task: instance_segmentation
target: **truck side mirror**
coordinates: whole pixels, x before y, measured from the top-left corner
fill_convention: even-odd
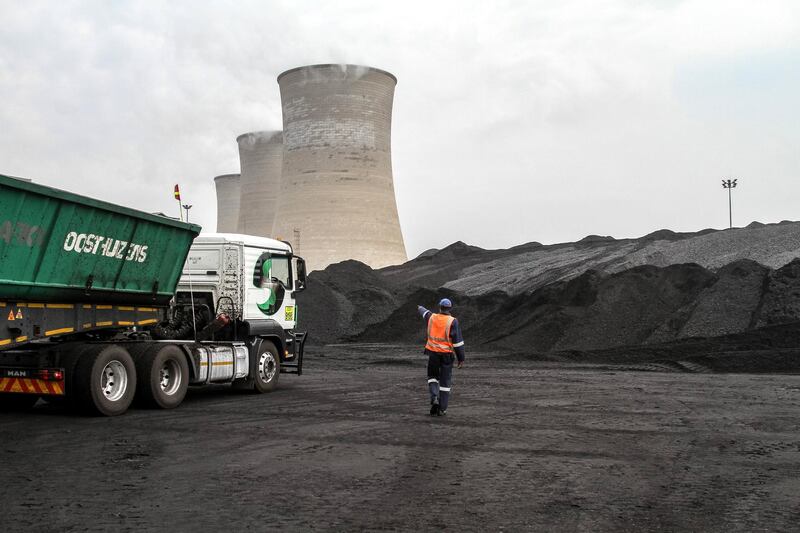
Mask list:
[[[296,265],[297,279],[295,285],[295,291],[303,291],[306,287],[306,269],[305,260],[300,257],[295,257],[296,261]]]

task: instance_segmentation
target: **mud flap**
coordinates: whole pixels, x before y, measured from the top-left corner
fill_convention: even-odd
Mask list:
[[[295,356],[291,362],[285,361],[281,361],[281,373],[285,373],[302,375],[302,368],[304,352],[304,345],[307,338],[307,332],[294,332],[292,336],[287,341],[287,346],[291,344],[291,351]]]

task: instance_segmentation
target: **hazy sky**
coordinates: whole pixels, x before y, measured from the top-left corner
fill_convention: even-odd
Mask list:
[[[238,1],[234,2],[28,1],[0,0],[0,171],[140,209],[178,214],[171,187],[179,182],[194,220],[214,231],[216,218],[213,176],[239,171],[236,136],[245,132],[282,127],[277,75],[288,68],[315,63],[357,63],[388,70],[398,77],[393,122],[393,166],[399,213],[409,255],[459,240],[491,249],[537,240],[546,243],[576,240],[590,233],[632,238],[662,228],[683,231],[727,227],[727,198],[720,179],[737,177],[740,185],[734,192],[734,225],[800,218],[800,1],[664,0],[619,0],[511,2]]]

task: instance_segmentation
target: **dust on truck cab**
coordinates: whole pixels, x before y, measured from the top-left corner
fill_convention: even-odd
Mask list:
[[[294,255],[289,242],[238,234],[200,234],[201,227],[163,216],[146,213],[0,174],[0,410],[30,409],[41,398],[61,401],[88,413],[110,416],[125,413],[135,397],[142,405],[158,408],[178,407],[190,387],[221,383],[261,393],[275,389],[281,373],[301,374],[306,333],[296,330],[298,312],[294,295],[306,287],[305,260]]]

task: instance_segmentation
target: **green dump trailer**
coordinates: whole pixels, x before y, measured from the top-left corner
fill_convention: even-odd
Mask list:
[[[31,299],[53,301],[92,301],[166,305],[172,297],[191,243],[200,231],[200,227],[164,217],[141,212],[63,191],[0,175],[0,294],[9,299]]]
[[[228,381],[264,392],[272,388],[280,370],[301,373],[303,335],[281,325],[250,324],[243,318],[241,305],[213,284],[198,294],[177,291],[189,250],[201,227],[164,216],[150,214],[8,176],[0,175],[0,409],[19,409],[33,406],[39,398],[66,403],[104,416],[125,413],[135,396],[154,407],[176,407],[183,399],[188,385]],[[245,276],[240,272],[219,273],[218,286],[230,287],[232,279],[242,284]],[[275,371],[258,374],[258,362],[266,351]],[[292,258],[290,245],[277,246],[274,253]],[[231,366],[231,373],[220,373],[214,367]],[[303,276],[294,289],[301,290],[305,281]]]

